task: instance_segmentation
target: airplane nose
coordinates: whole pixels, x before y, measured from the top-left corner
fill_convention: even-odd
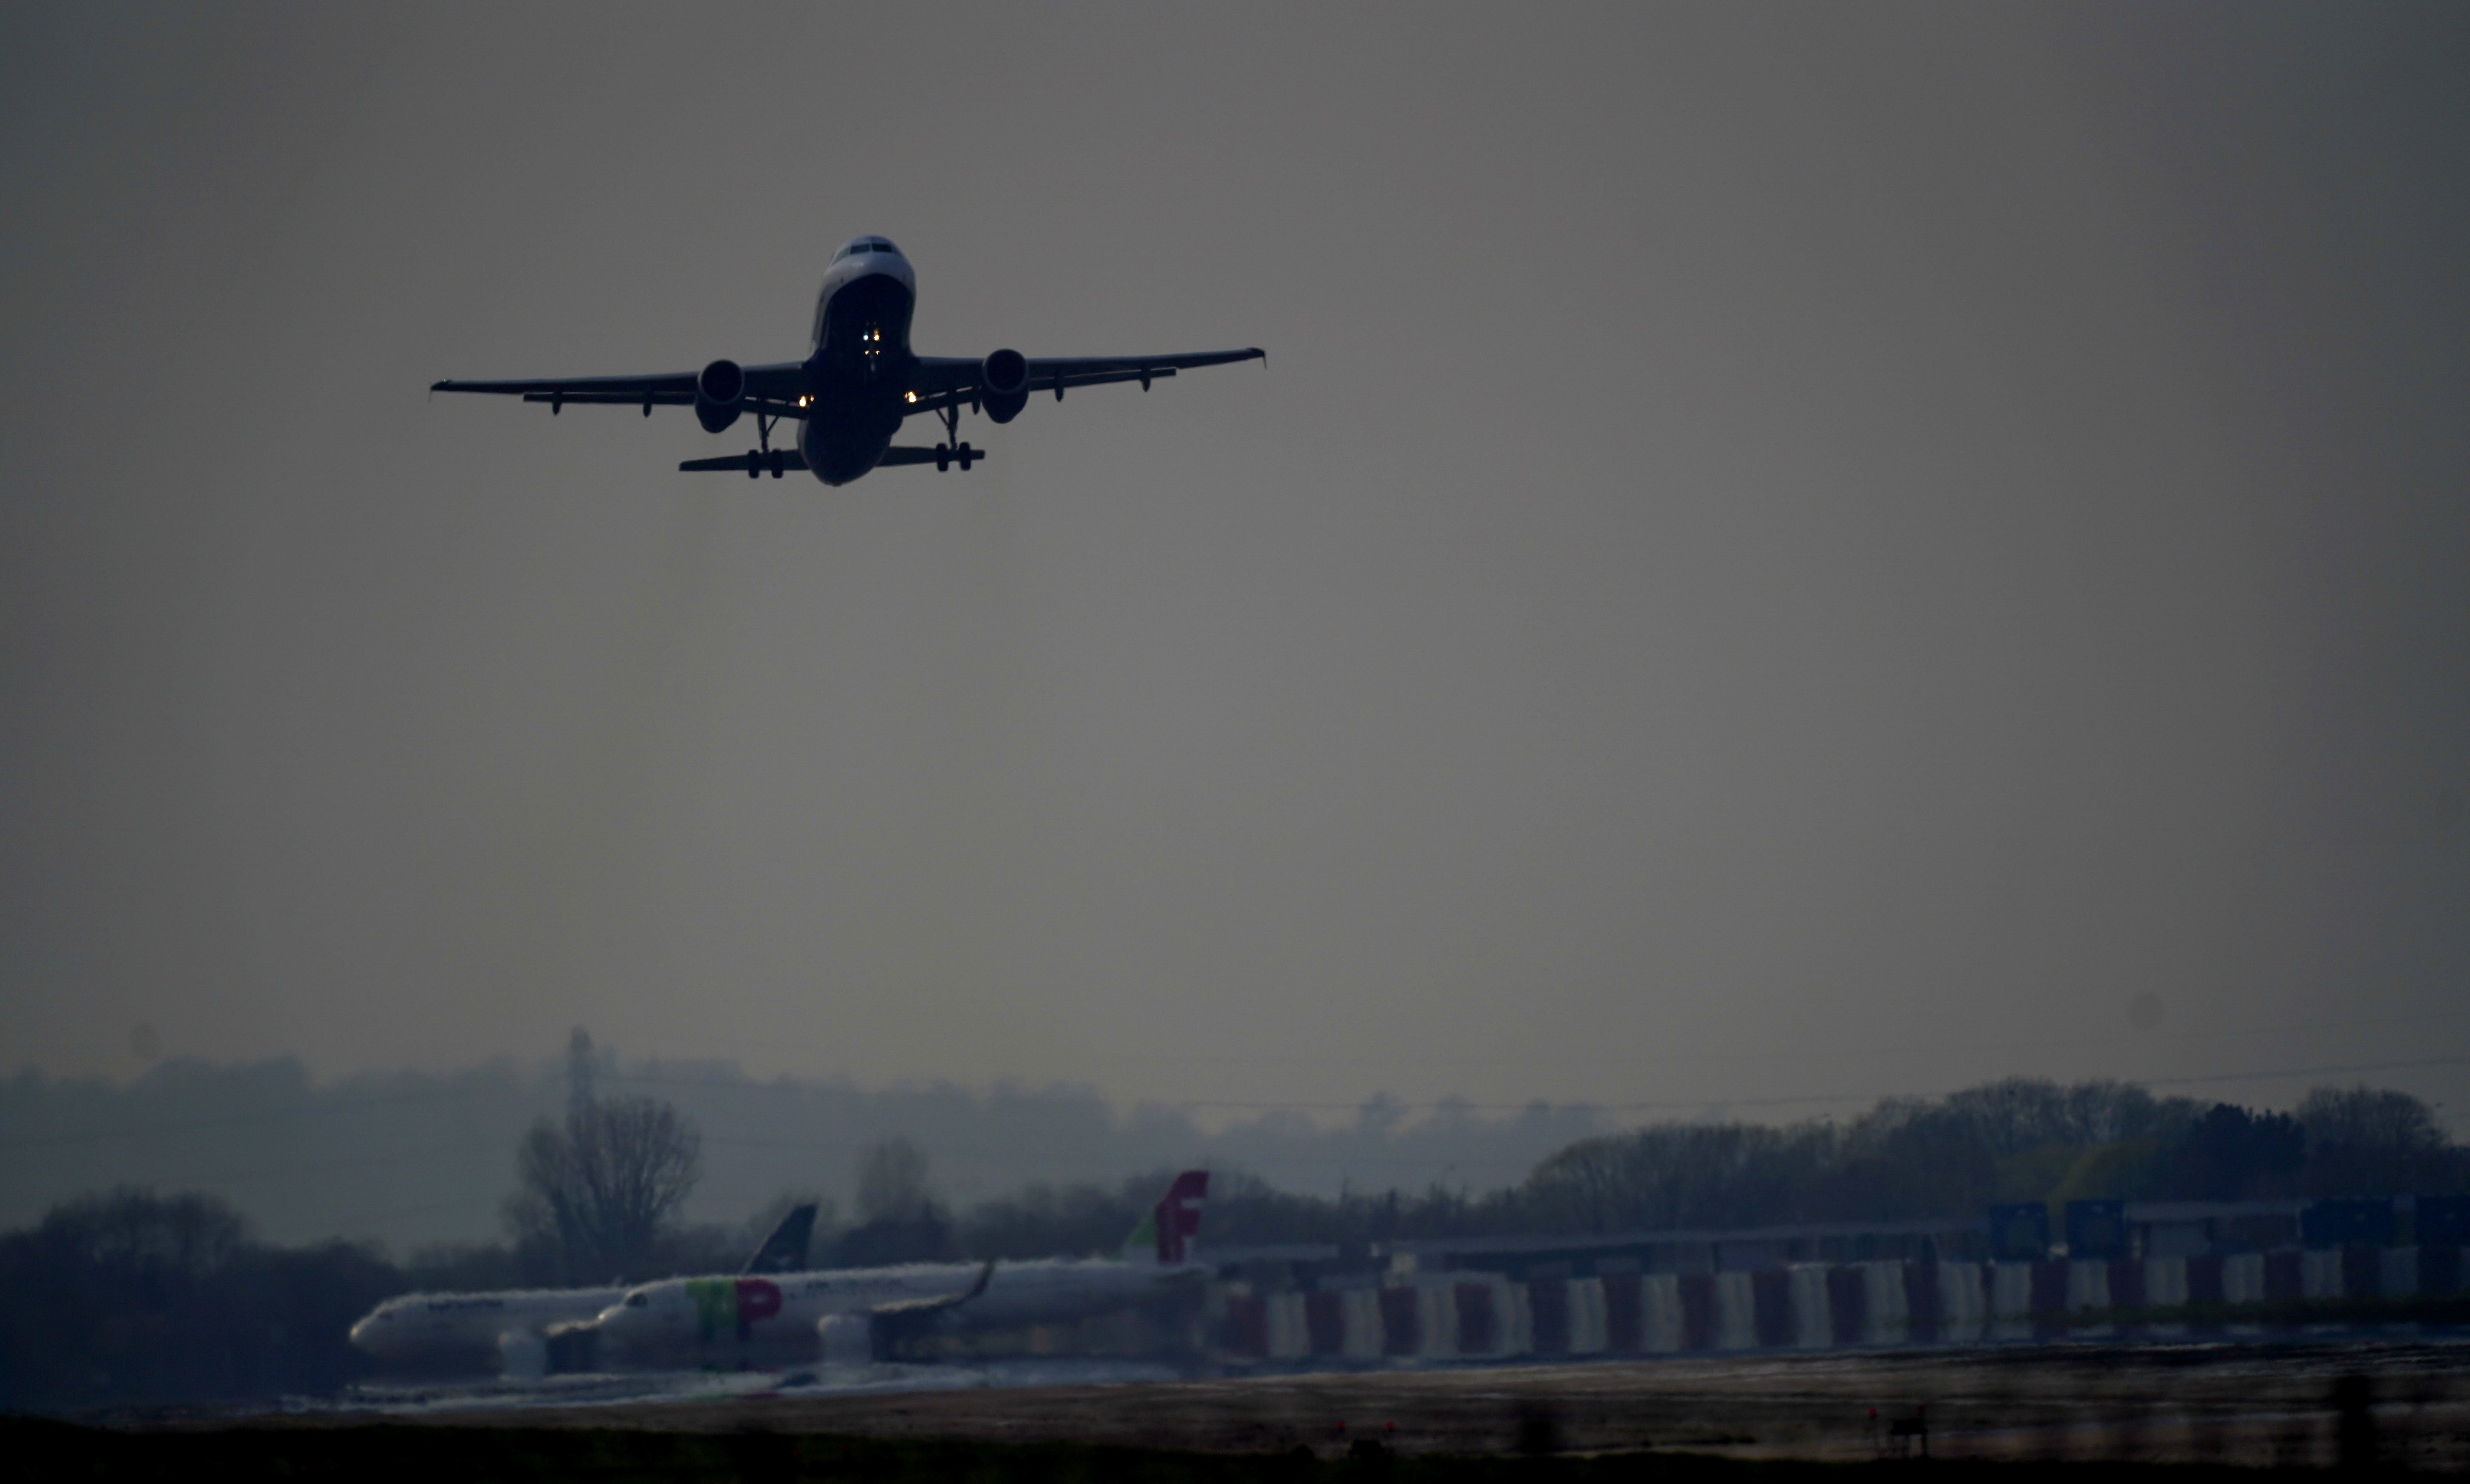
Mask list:
[[[364,1352],[372,1352],[373,1348],[371,1342],[374,1335],[374,1319],[364,1318],[353,1325],[348,1332],[347,1338],[352,1346]]]

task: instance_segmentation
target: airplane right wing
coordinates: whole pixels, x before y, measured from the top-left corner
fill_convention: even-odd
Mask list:
[[[529,403],[548,403],[554,414],[566,404],[641,406],[647,413],[652,406],[688,406],[694,404],[697,372],[682,372],[625,377],[588,377],[488,381],[439,381],[430,390],[517,396]],[[743,366],[747,406],[763,409],[768,403],[792,404],[803,386],[803,361]]]

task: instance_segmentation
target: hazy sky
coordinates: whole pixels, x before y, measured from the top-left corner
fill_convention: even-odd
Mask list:
[[[0,1061],[59,1075],[131,1076],[158,1054],[235,1060],[295,1051],[324,1074],[551,1054],[577,1021],[627,1054],[733,1057],[759,1073],[1089,1083],[1117,1098],[1352,1103],[1373,1092],[1786,1110],[1767,1099],[1934,1091],[1998,1075],[2268,1078],[2173,1086],[2263,1101],[2358,1077],[2470,1103],[2470,11],[2458,6],[1743,6],[1678,8],[181,9],[12,6],[0,33]],[[798,356],[828,252],[856,232],[889,234],[917,265],[922,352],[1108,354],[1265,345],[1270,361],[1033,404],[971,475],[888,471],[846,488],[675,474],[677,459],[745,448],[685,415],[427,397],[435,378],[647,372]]]

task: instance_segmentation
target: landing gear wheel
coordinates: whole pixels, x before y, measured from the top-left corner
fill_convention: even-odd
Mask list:
[[[750,479],[757,477],[760,472],[761,456],[757,451],[750,451],[746,457],[746,472]]]
[[[973,460],[979,453],[968,444],[965,442],[958,445],[957,455],[960,467],[965,472],[969,470]]]
[[[772,451],[769,459],[771,476],[777,479],[783,476],[784,469],[784,455],[782,451]]]
[[[951,451],[948,445],[939,443],[935,448],[935,462],[939,472],[948,472],[951,458]]]

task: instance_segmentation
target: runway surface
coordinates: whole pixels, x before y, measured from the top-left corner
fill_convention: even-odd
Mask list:
[[[1408,1453],[1675,1449],[1748,1457],[1868,1458],[1891,1444],[1892,1424],[1923,1425],[1935,1457],[2329,1464],[2363,1445],[2419,1467],[2470,1469],[2470,1343],[2455,1335],[2361,1337],[2329,1334],[2276,1341],[2090,1344],[1673,1357],[1656,1360],[1182,1376],[1164,1366],[1063,1360],[877,1367],[863,1371],[575,1377],[456,1387],[378,1386],[290,1411],[292,1424],[339,1425],[381,1419],[430,1424],[851,1434],[887,1438],[1107,1443],[1215,1451],[1342,1450],[1364,1436]]]

